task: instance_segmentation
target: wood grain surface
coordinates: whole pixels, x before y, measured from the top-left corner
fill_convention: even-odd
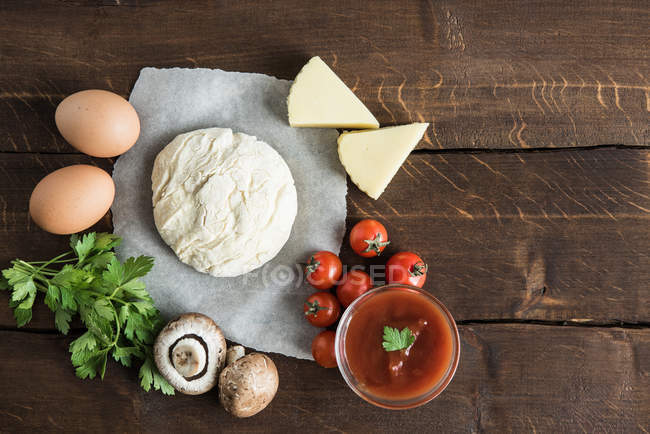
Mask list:
[[[29,194],[40,178],[57,168],[78,163],[93,164],[110,171],[115,159],[95,159],[78,153],[61,138],[54,123],[55,106],[68,94],[86,88],[105,88],[127,97],[142,67],[202,67],[269,74],[291,80],[310,56],[320,55],[353,89],[384,126],[423,120],[431,123],[425,137],[377,202],[348,182],[348,229],[361,218],[377,218],[387,225],[392,242],[386,255],[402,250],[416,250],[431,265],[426,287],[452,310],[461,331],[461,360],[456,376],[446,391],[426,406],[403,412],[381,410],[363,402],[345,384],[337,370],[319,368],[315,363],[271,354],[280,371],[280,390],[269,408],[249,420],[237,420],[223,411],[214,392],[194,397],[142,392],[135,371],[110,362],[105,381],[76,379],[67,348],[82,328],[77,321],[68,337],[56,333],[50,311],[37,299],[32,323],[18,330],[2,291],[0,297],[0,432],[486,432],[650,432],[650,32],[650,6],[641,0],[573,2],[377,1],[372,2],[289,0],[259,3],[251,0],[177,2],[154,0],[3,0],[0,11],[0,269],[14,258],[47,259],[67,249],[68,238],[44,233],[30,220],[27,210]],[[344,242],[340,257],[346,265],[365,265],[380,284],[382,259],[360,260]],[[110,212],[92,230],[111,231]]]
[[[215,391],[199,396],[164,396],[139,390],[135,371],[123,369],[110,362],[106,380],[79,381],[69,366],[67,347],[72,339],[53,335],[0,331],[0,353],[12,352],[13,357],[5,359],[0,374],[28,372],[29,378],[16,374],[13,381],[5,383],[0,418],[5,431],[144,432],[158,433],[170,430],[188,432],[381,432],[402,433],[425,432],[542,432],[553,426],[555,432],[641,432],[650,424],[647,404],[650,400],[650,333],[635,329],[473,324],[460,326],[462,348],[461,359],[455,378],[442,395],[426,406],[404,412],[386,411],[367,404],[346,387],[337,370],[320,368],[312,362],[274,355],[281,382],[277,397],[266,410],[249,420],[239,420],[231,417],[221,408]]]
[[[611,2],[606,0],[583,2],[550,1],[528,2],[423,1],[321,2],[298,0],[265,3],[261,10],[254,1],[195,1],[182,3],[153,1],[85,1],[44,1],[4,0],[0,6],[0,25],[4,31],[0,43],[0,122],[13,125],[0,143],[0,150],[60,152],[72,150],[56,133],[52,115],[57,103],[65,96],[82,88],[105,88],[127,96],[140,69],[145,66],[176,67],[204,67],[269,74],[291,80],[310,56],[320,55],[361,98],[384,126],[422,120],[432,123],[421,148],[520,148],[585,146],[597,144],[649,145],[650,75],[650,13],[642,1]]]
[[[430,264],[430,271],[426,287],[451,308],[457,320],[500,319],[588,322],[599,324],[650,322],[650,231],[650,187],[647,168],[650,161],[650,150],[632,149],[595,149],[531,153],[435,154],[420,153],[411,155],[382,197],[375,202],[351,184],[348,197],[348,220],[350,226],[362,218],[379,218],[389,228],[392,242],[385,255],[402,250],[415,250]],[[32,155],[0,154],[0,183],[15,186],[7,193],[0,216],[9,241],[0,246],[0,264],[22,255],[26,258],[47,259],[67,250],[67,237],[48,235],[35,227],[27,212],[27,198],[39,178],[63,165],[87,162],[110,168],[110,161],[78,155]],[[346,266],[366,265],[378,284],[383,280],[384,257],[371,261],[358,258],[345,242],[341,256]],[[36,311],[31,327],[51,328],[53,319],[46,307]],[[10,326],[14,320],[7,305],[0,305],[0,326]],[[110,215],[96,229],[110,230]]]

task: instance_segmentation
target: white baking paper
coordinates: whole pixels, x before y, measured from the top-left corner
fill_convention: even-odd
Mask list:
[[[292,82],[264,75],[204,69],[167,69],[143,68],[130,96],[130,101],[137,111],[141,122],[141,134],[135,146],[116,161],[113,174],[116,187],[116,197],[112,208],[114,232],[124,239],[117,251],[121,260],[130,256],[147,255],[155,257],[155,267],[144,280],[159,309],[166,319],[185,312],[201,312],[213,318],[222,329],[228,339],[258,350],[311,359],[311,340],[320,331],[304,320],[303,303],[312,291],[301,279],[298,263],[307,261],[310,252],[328,250],[338,253],[345,230],[346,204],[346,174],[337,157],[337,131],[333,129],[291,128],[288,124],[286,99]],[[218,278],[203,274],[180,262],[158,234],[154,224],[152,210],[151,172],[156,154],[178,134],[207,127],[223,127],[256,136],[277,150],[290,167],[298,193],[298,211],[289,240],[277,256],[263,267],[245,275],[234,278]]]

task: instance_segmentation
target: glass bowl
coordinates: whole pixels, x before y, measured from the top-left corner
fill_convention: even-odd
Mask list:
[[[388,409],[399,410],[414,408],[429,402],[441,393],[451,381],[458,366],[460,353],[460,341],[457,326],[449,310],[436,298],[426,291],[410,285],[390,284],[373,289],[365,293],[355,300],[344,312],[337,328],[335,342],[335,351],[338,367],[344,379],[350,388],[359,396],[366,401],[376,406]],[[392,399],[376,396],[364,389],[362,385],[355,377],[348,363],[346,352],[346,336],[349,324],[356,312],[363,308],[365,303],[370,299],[384,292],[398,290],[402,291],[406,290],[414,292],[423,296],[423,302],[433,303],[440,311],[451,331],[452,337],[452,350],[449,365],[441,378],[431,389],[420,395],[405,399]]]

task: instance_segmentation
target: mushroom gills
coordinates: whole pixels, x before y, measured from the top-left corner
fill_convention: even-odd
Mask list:
[[[153,350],[155,363],[161,375],[179,392],[191,395],[195,395],[207,392],[216,385],[219,373],[223,367],[226,357],[226,341],[220,328],[208,317],[199,313],[186,313],[170,321],[160,332],[156,338]]]
[[[206,374],[208,363],[208,348],[206,342],[199,336],[195,334],[186,334],[177,339],[169,348],[169,360],[178,373],[188,381],[192,381],[200,378]]]

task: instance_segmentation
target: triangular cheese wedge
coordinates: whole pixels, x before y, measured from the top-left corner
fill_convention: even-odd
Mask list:
[[[293,127],[320,127],[343,128],[378,128],[379,124],[374,116],[336,74],[317,56],[312,58],[302,69],[297,76],[290,90],[288,101],[289,124]]]
[[[381,128],[382,129],[345,132],[338,137],[338,151],[340,160],[353,182],[363,191],[374,199],[378,199],[408,156],[422,138],[429,124],[425,123],[415,123],[407,125]]]

